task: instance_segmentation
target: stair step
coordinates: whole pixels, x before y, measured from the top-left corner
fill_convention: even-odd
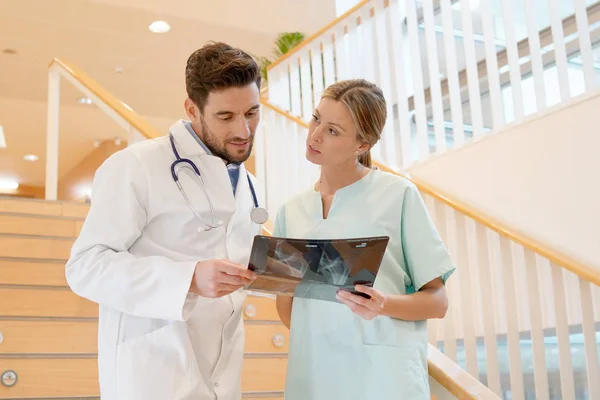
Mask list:
[[[65,261],[43,261],[8,258],[0,259],[0,285],[22,285],[45,286],[67,287],[65,275]]]
[[[85,203],[67,202],[25,199],[3,198],[0,197],[0,212],[52,216],[73,217],[83,219],[87,214],[89,210],[89,205]]]
[[[98,305],[77,295],[68,289],[56,288],[34,288],[4,285],[0,287],[0,317],[45,317],[68,318],[98,318]],[[279,321],[274,300],[266,297],[248,296],[245,302],[244,316],[245,320],[266,321]]]
[[[12,287],[9,286],[0,288],[0,316],[19,317],[60,317],[97,318],[98,314],[98,305],[78,296],[68,289],[36,289]]]
[[[0,386],[0,399],[55,397],[92,396],[99,396],[97,369],[97,359],[91,358],[89,359],[2,359],[3,370],[13,370],[18,376],[18,382],[12,387]]]
[[[70,358],[77,354],[97,354],[97,333],[98,325],[97,321],[67,321],[47,320],[43,321],[27,320],[9,320],[0,320],[0,329],[3,339],[0,345],[0,358],[9,355],[34,355],[38,354],[51,355],[63,355]],[[246,337],[244,353],[249,354],[287,354],[289,337],[288,330],[281,324],[258,324],[246,323],[245,328]],[[275,346],[273,339],[277,335],[281,335],[283,339],[283,346],[279,347]]]
[[[0,257],[39,259],[52,260],[67,260],[70,255],[71,248],[74,242],[74,238],[67,238],[44,236],[32,236],[12,235],[0,234]]]
[[[93,396],[99,396],[99,391],[97,373],[97,360],[93,358],[69,359],[36,358],[2,359],[3,370],[14,370],[18,375],[17,385],[10,387],[0,386],[0,399]],[[247,393],[283,391],[287,366],[287,358],[247,358],[243,360],[242,375],[242,391]]]
[[[10,213],[0,213],[0,234],[7,234],[30,235],[60,237],[73,238],[77,237],[83,224],[82,220],[73,218],[26,215]]]

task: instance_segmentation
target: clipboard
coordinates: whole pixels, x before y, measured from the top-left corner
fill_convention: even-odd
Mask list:
[[[372,287],[377,276],[389,240],[388,236],[330,239],[304,239],[276,237],[257,235],[254,239],[248,268],[257,274],[257,279],[244,287],[248,290],[278,295],[294,296],[299,285],[306,286],[324,286],[334,293],[340,288],[365,297],[369,295],[354,291],[354,286],[360,284]]]

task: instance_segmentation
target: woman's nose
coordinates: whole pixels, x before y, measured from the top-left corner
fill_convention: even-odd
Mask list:
[[[318,127],[311,133],[310,138],[313,140],[317,142],[321,142],[322,139],[322,135],[320,127]]]

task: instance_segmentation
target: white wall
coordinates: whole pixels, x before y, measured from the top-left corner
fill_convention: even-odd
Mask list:
[[[516,126],[511,126],[484,139],[411,168],[410,174],[422,180],[539,241],[600,271],[600,91],[560,109],[551,109],[547,113]]]

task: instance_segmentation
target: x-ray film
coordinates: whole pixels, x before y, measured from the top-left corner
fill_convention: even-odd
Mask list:
[[[361,238],[316,240],[283,238],[264,236],[255,236],[248,268],[257,274],[257,280],[246,286],[248,290],[273,294],[335,301],[336,290],[343,289],[356,293],[353,287],[358,284],[372,286],[376,277],[389,240],[388,236]]]

